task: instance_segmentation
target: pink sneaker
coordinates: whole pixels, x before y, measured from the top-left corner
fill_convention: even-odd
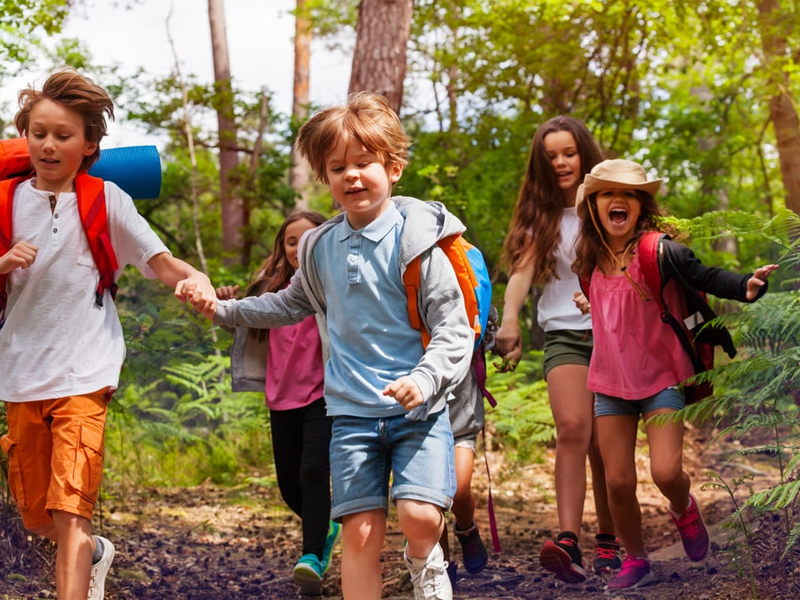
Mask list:
[[[679,531],[686,554],[693,561],[701,561],[707,554],[710,547],[710,541],[707,529],[700,513],[698,505],[694,496],[690,494],[689,497],[690,502],[688,507],[682,515],[678,515],[671,510],[670,511],[672,519]]]
[[[625,557],[620,570],[613,579],[610,580],[606,589],[627,589],[641,587],[653,582],[654,576],[651,570],[649,560],[642,558],[631,557],[630,555]]]

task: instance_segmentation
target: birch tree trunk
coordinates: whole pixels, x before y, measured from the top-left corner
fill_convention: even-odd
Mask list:
[[[222,223],[222,247],[228,264],[241,258],[240,253],[242,248],[244,219],[243,201],[234,184],[234,177],[238,164],[238,154],[236,148],[237,129],[234,119],[233,101],[224,7],[224,0],[208,0],[208,5],[217,107],[219,146],[221,217]]]
[[[407,51],[414,0],[360,0],[357,33],[349,90],[351,94],[360,91],[370,91],[384,95],[393,109],[398,113],[402,104],[403,88],[407,65]]]

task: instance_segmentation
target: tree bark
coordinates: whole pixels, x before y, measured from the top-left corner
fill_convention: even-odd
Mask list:
[[[770,118],[772,122],[775,135],[782,177],[786,194],[785,199],[786,207],[800,215],[800,120],[790,90],[789,74],[783,67],[788,55],[788,33],[794,25],[794,17],[782,11],[779,0],[762,0],[758,4],[760,30],[766,65],[769,72],[771,95],[769,102]]]
[[[310,99],[309,93],[310,71],[310,58],[312,34],[311,22],[305,12],[305,0],[296,0],[294,51],[294,75],[292,117],[295,122],[300,124],[307,118]],[[308,210],[308,188],[310,180],[308,163],[299,153],[293,144],[291,154],[291,166],[289,174],[289,182],[296,194],[296,201],[295,210]]]
[[[402,104],[403,88],[407,65],[407,51],[414,1],[410,0],[360,0],[356,42],[349,88],[349,93],[364,91],[376,92],[386,97],[391,107],[398,113]]]
[[[224,8],[224,0],[208,0],[208,5],[214,72],[219,143],[220,185],[220,193],[222,232],[222,245],[226,263],[230,264],[241,258],[240,253],[243,245],[244,203],[237,191],[234,178],[238,164],[238,154],[236,148],[237,130],[234,118],[233,100]]]

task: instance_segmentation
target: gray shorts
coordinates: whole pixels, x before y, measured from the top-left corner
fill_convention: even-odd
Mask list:
[[[454,398],[448,403],[451,427],[456,447],[468,447],[475,450],[475,443],[478,433],[483,429],[485,421],[484,402],[483,397],[478,387],[474,371],[471,367],[464,381],[454,390]]]

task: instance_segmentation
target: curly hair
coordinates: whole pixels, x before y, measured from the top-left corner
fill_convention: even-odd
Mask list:
[[[318,180],[326,184],[330,183],[326,171],[326,157],[341,138],[351,136],[357,140],[368,150],[381,156],[387,167],[394,164],[404,167],[408,164],[408,149],[412,142],[405,132],[398,116],[389,106],[384,97],[374,93],[359,92],[350,96],[347,104],[324,109],[313,116],[301,127],[296,142],[297,151],[308,161]]]
[[[49,99],[79,113],[84,120],[84,134],[87,141],[97,142],[97,147],[91,155],[84,157],[79,170],[86,171],[99,159],[100,153],[99,141],[107,134],[107,118],[114,120],[114,109],[113,102],[107,92],[91,80],[71,68],[56,72],[47,78],[40,92],[32,87],[19,91],[18,100],[20,108],[13,121],[20,135],[27,136],[31,111],[43,100]]]
[[[552,133],[563,131],[571,133],[575,141],[581,164],[580,182],[595,165],[603,160],[602,152],[587,128],[580,120],[567,116],[557,116],[541,125],[534,136],[530,150],[528,163],[514,211],[509,232],[503,247],[501,263],[513,273],[533,263],[533,284],[542,285],[556,277],[555,271],[556,267],[555,252],[560,242],[560,220],[567,202],[544,144],[545,138]]]

